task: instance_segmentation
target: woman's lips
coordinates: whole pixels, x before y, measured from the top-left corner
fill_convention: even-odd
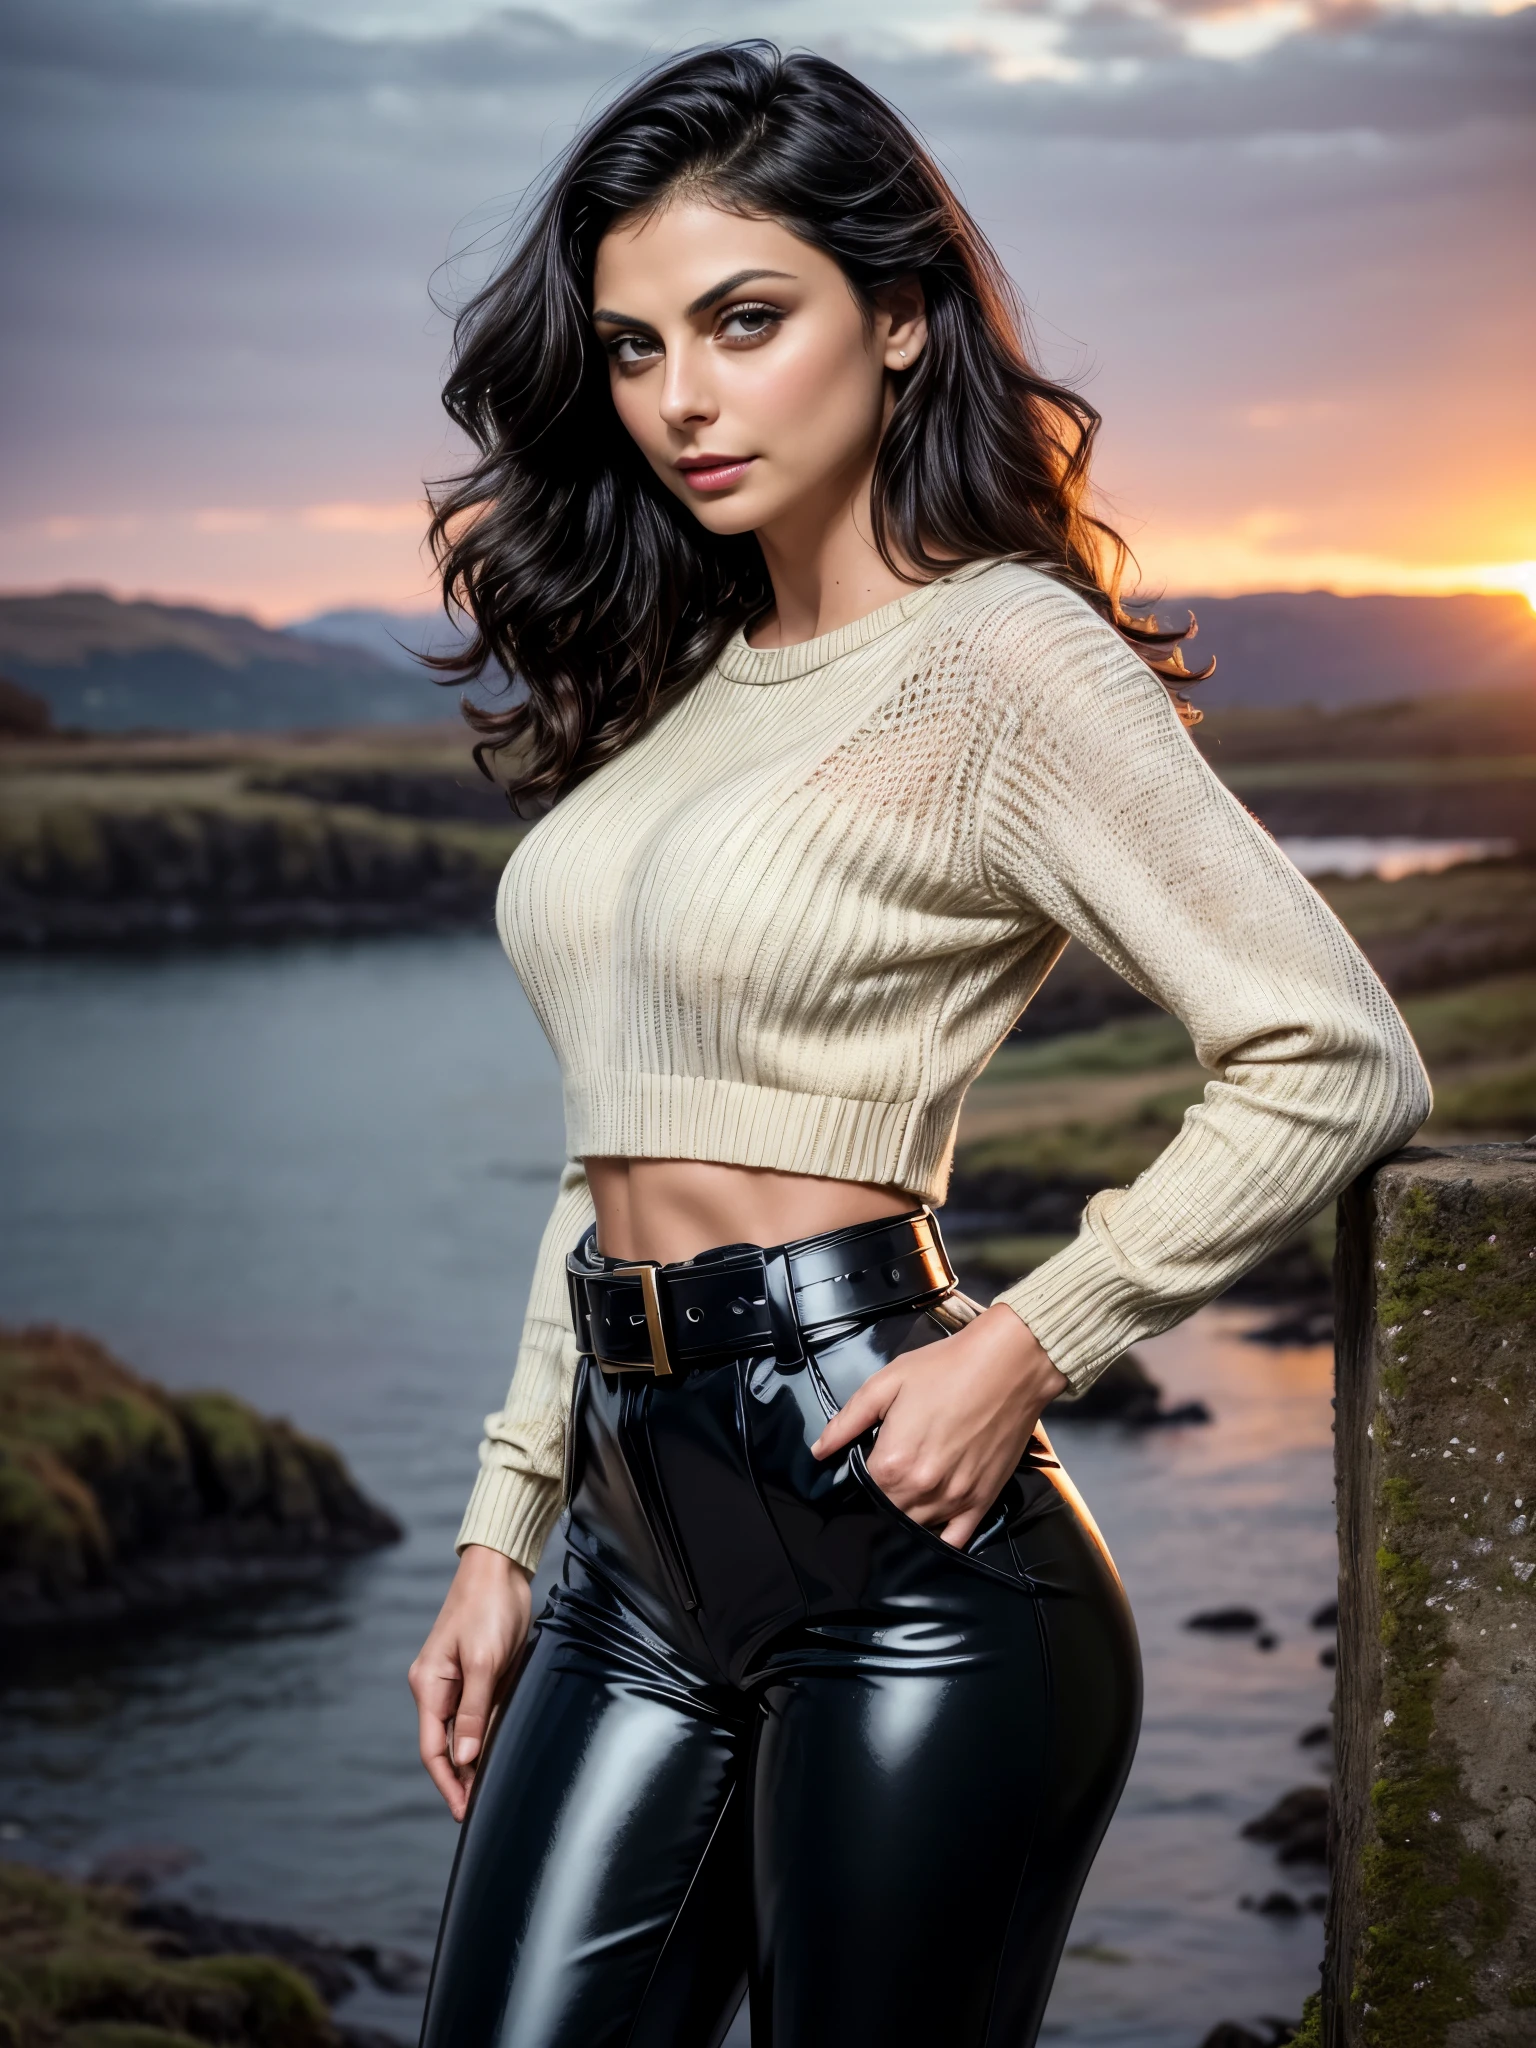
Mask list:
[[[678,465],[686,483],[696,492],[714,492],[728,488],[743,478],[756,458],[705,457],[686,460]]]

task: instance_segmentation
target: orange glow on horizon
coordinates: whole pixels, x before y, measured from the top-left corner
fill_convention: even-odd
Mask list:
[[[337,500],[305,505],[230,505],[112,516],[55,515],[0,531],[0,590],[39,590],[80,585],[251,614],[267,625],[287,624],[329,609],[359,606],[406,612],[435,610],[438,601],[432,569],[420,547],[428,514],[421,501],[403,496],[386,501]],[[1139,564],[1138,591],[1175,600],[1266,592],[1324,590],[1340,595],[1519,594],[1536,612],[1536,559],[1429,562],[1404,560],[1388,551],[1346,551],[1296,544],[1281,516],[1251,511],[1218,528],[1189,526],[1164,512],[1130,534]],[[1528,528],[1517,518],[1510,538],[1529,547]]]

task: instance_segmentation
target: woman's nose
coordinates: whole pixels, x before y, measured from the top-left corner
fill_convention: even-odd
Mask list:
[[[692,351],[686,348],[671,348],[666,355],[660,406],[661,419],[670,427],[681,429],[713,421],[718,415],[718,405],[708,388],[708,380]]]

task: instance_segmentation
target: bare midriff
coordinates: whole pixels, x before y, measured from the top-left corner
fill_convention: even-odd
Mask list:
[[[599,1250],[607,1257],[671,1263],[687,1259],[719,1244],[747,1243],[769,1246],[911,1211],[922,1206],[909,1194],[896,1188],[708,1162],[587,1157],[584,1164],[595,1207]]]

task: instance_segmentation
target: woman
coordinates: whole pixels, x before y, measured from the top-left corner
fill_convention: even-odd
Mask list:
[[[836,65],[752,43],[690,55],[640,82],[575,141],[510,261],[464,316],[446,402],[482,454],[436,508],[445,586],[479,629],[461,673],[497,664],[522,685],[508,712],[470,714],[540,817],[509,862],[498,902],[502,938],[563,1067],[570,1159],[541,1249],[511,1393],[489,1425],[453,1588],[413,1670],[425,1764],[464,1828],[422,2038],[433,2048],[688,2048],[721,2040],[747,1977],[761,2048],[998,2048],[1034,2042],[1076,1899],[1129,1767],[1140,1707],[1135,1631],[1105,1546],[1037,1424],[1044,1405],[1222,1289],[1426,1114],[1423,1073],[1392,1004],[1323,904],[1199,760],[1170,695],[1179,655],[1117,603],[1122,548],[1083,508],[1093,412],[1029,368],[999,263],[898,115]],[[1182,1020],[1214,1078],[1175,1140],[1134,1186],[1094,1197],[1075,1242],[981,1311],[956,1293],[936,1225],[962,1096],[1073,935]],[[558,1585],[531,1633],[529,1575],[565,1504],[571,1516]]]

